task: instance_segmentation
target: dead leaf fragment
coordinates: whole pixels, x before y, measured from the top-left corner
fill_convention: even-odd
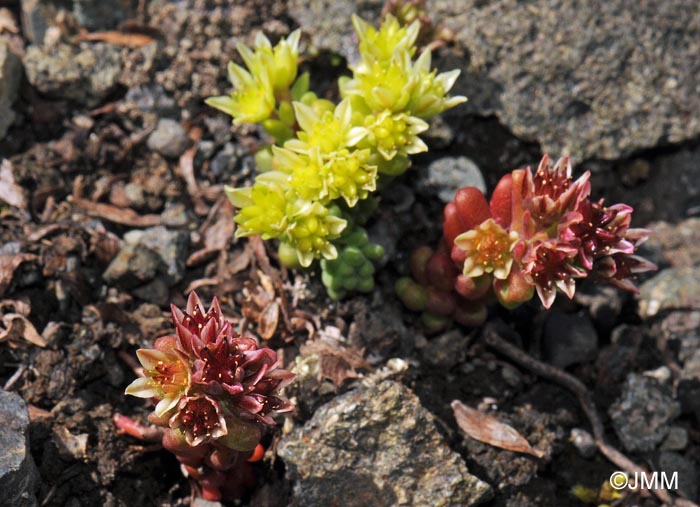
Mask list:
[[[21,253],[16,255],[0,255],[0,297],[2,297],[9,286],[12,280],[15,271],[22,263],[36,259],[36,256],[32,254]]]
[[[91,201],[80,197],[73,196],[69,198],[76,206],[82,209],[90,216],[103,219],[111,222],[134,227],[150,227],[162,224],[160,215],[149,214],[145,215],[140,215],[132,209],[128,208],[122,208],[108,204]]]
[[[340,330],[331,325],[320,331],[317,339],[309,340],[300,347],[300,353],[302,357],[317,356],[319,360],[318,380],[330,379],[336,388],[340,387],[346,379],[353,379],[359,376],[356,369],[370,369],[370,365],[364,360],[364,351],[342,345],[340,341]]]
[[[0,9],[0,33],[6,32],[10,33],[15,34],[19,33],[19,29],[16,21],[14,16],[10,10],[4,7]]]
[[[279,321],[280,308],[276,301],[271,301],[258,316],[258,331],[262,339],[268,340],[273,337],[277,328]]]
[[[22,338],[31,343],[40,347],[44,347],[48,344],[37,331],[31,322],[27,318],[20,314],[16,313],[8,313],[2,316],[2,323],[5,329],[0,331],[0,342],[18,338]]]
[[[25,210],[27,209],[27,202],[22,187],[18,185],[14,177],[12,163],[5,158],[0,165],[0,200],[3,201],[9,205]]]
[[[155,39],[147,34],[137,33],[128,33],[116,31],[100,31],[102,32],[84,33],[79,34],[74,38],[78,42],[104,42],[109,44],[134,48],[141,47],[152,43]]]
[[[186,188],[193,202],[196,214],[200,216],[207,215],[209,208],[202,199],[201,192],[194,174],[194,159],[198,148],[198,144],[202,136],[203,132],[201,128],[194,127],[189,133],[189,138],[193,141],[193,145],[182,154],[179,160],[179,167],[181,175],[186,184]]]
[[[65,426],[60,426],[54,429],[54,441],[56,444],[60,455],[67,459],[83,460],[87,455],[87,450],[88,434],[84,433],[84,434],[73,435]]]
[[[510,451],[528,454],[540,458],[545,454],[535,449],[512,427],[499,421],[494,417],[467,406],[455,399],[451,404],[456,420],[460,428],[470,437],[481,442]]]

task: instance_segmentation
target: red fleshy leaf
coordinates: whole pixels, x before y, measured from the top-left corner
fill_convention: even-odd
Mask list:
[[[455,203],[448,203],[444,209],[443,216],[443,236],[444,234],[446,244],[451,248],[456,237],[467,230],[459,215]]]
[[[490,203],[490,209],[492,216],[498,225],[505,228],[510,226],[512,218],[512,214],[513,184],[512,177],[509,173],[508,175],[503,176],[493,191]]]
[[[427,292],[428,296],[427,301],[426,310],[435,315],[448,317],[448,316],[452,315],[455,310],[456,301],[451,289],[449,290],[440,290],[434,287],[428,287]]]
[[[458,213],[465,228],[462,232],[472,229],[491,217],[491,211],[488,203],[482,191],[475,187],[464,187],[456,193],[454,200]]]
[[[523,215],[524,211],[523,206],[523,202],[524,186],[527,169],[520,169],[518,170],[514,170],[511,174],[512,202],[511,211],[511,230],[516,232],[522,236],[523,230]]]
[[[457,270],[448,254],[443,252],[437,251],[428,262],[426,269],[426,273],[429,284],[441,290],[450,291],[458,274]]]

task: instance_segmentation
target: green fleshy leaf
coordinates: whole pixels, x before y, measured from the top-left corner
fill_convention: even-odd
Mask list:
[[[293,100],[297,101],[301,101],[304,96],[309,90],[309,86],[310,76],[308,72],[304,72],[303,74],[299,76],[293,85],[291,89],[291,95]]]

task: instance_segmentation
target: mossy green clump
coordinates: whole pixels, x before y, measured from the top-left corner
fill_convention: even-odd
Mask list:
[[[336,259],[331,260],[321,259],[322,281],[330,297],[336,300],[342,299],[349,292],[355,291],[365,293],[371,292],[374,288],[374,281],[375,265],[384,257],[384,249],[381,245],[370,242],[366,230],[360,226],[354,226],[351,232],[339,239],[339,253]]]

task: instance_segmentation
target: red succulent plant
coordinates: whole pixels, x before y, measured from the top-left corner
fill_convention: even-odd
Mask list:
[[[412,284],[402,278],[397,286],[397,294],[405,302],[408,287],[413,301],[426,300],[425,304],[413,306],[428,313],[441,315],[439,310],[447,306],[438,304],[431,288],[438,287],[443,293],[439,301],[455,300],[469,302],[472,309],[487,302],[490,287],[501,305],[511,308],[531,299],[536,292],[545,307],[549,308],[559,291],[573,298],[577,280],[592,275],[625,290],[637,291],[630,279],[635,274],[655,269],[655,265],[634,254],[636,248],[651,234],[648,230],[630,228],[632,207],[622,204],[606,207],[602,199],[596,203],[590,200],[590,174],[586,172],[574,182],[569,157],[563,157],[553,165],[546,154],[534,174],[530,168],[515,170],[501,179],[488,202],[482,192],[474,187],[461,188],[444,210],[443,229],[443,246],[430,257],[423,251],[420,262],[428,266],[437,263],[441,265],[440,276],[416,276],[414,268]],[[450,253],[452,268],[446,267],[444,250]],[[425,297],[416,296],[421,290],[427,293]],[[443,312],[456,320],[455,313]],[[485,319],[485,310],[479,314]]]
[[[246,461],[259,444],[264,426],[276,424],[271,414],[292,411],[294,406],[278,392],[294,379],[294,374],[281,368],[275,351],[259,345],[254,339],[241,337],[234,331],[231,323],[224,318],[216,297],[207,312],[194,291],[189,297],[185,311],[171,306],[176,335],[159,338],[152,349],[139,349],[137,355],[144,368],[142,376],[127,387],[126,394],[157,400],[156,408],[149,418],[161,431],[148,429],[121,415],[116,415],[114,421],[120,431],[142,438],[160,438],[164,446],[175,454],[189,476],[193,478],[205,498],[218,499],[225,495],[240,493],[231,484],[242,486],[241,478],[250,476]]]

